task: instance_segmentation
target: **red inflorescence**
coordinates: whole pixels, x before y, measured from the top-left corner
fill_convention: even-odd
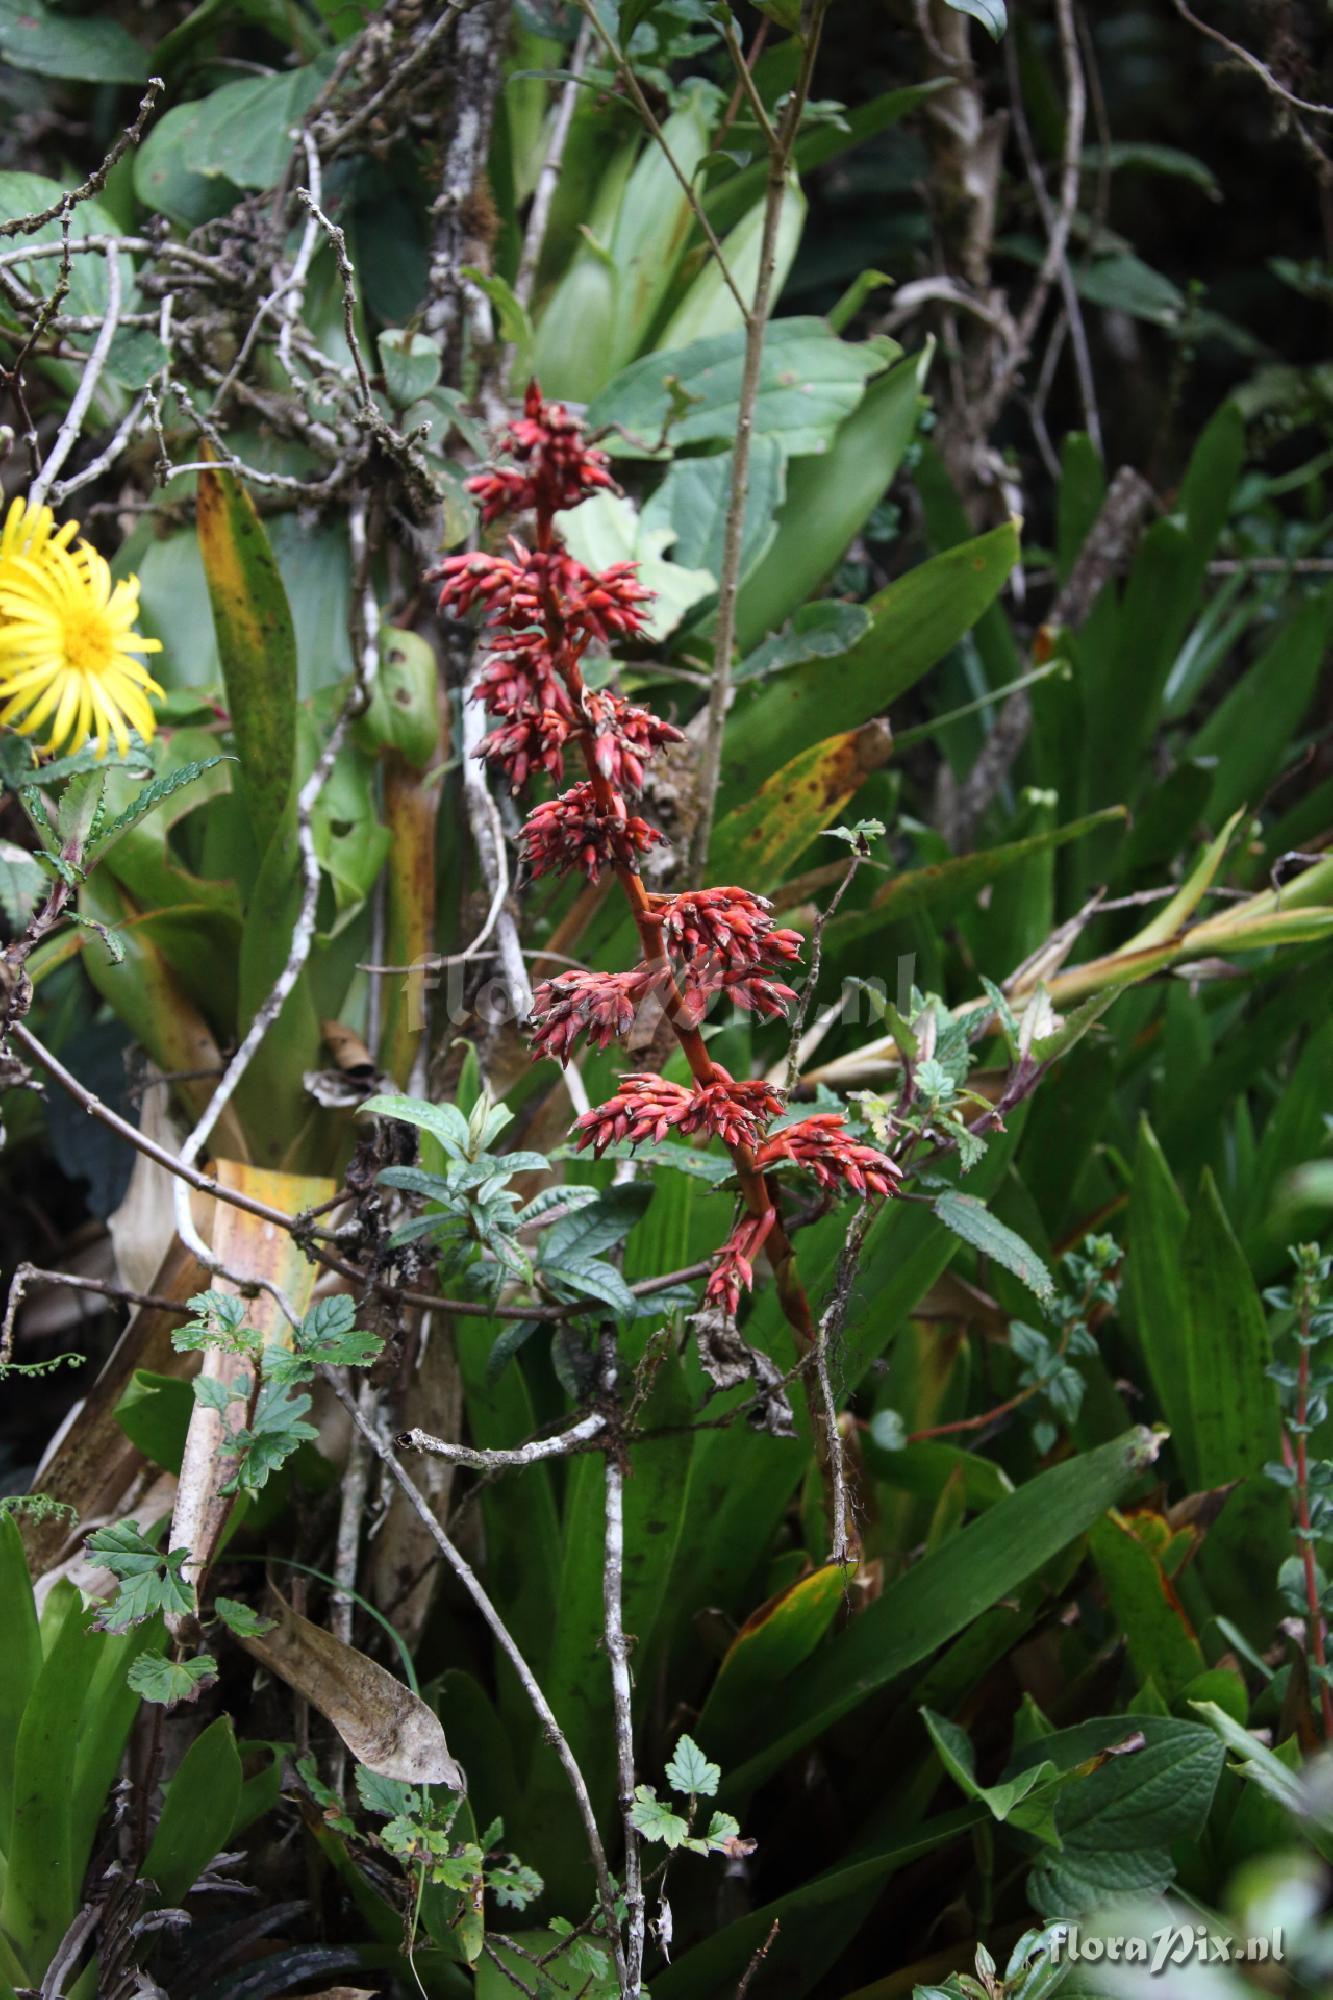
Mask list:
[[[562,781],[564,773],[563,748],[574,725],[556,710],[528,707],[485,737],[474,754],[498,765],[506,771],[514,792],[521,790],[529,775],[536,770],[544,771],[557,782]]]
[[[737,887],[721,887],[653,897],[654,914],[660,917],[666,945],[687,963],[701,957],[713,958],[727,965],[752,967],[796,962],[803,942],[798,932],[778,928],[769,914],[768,899]]]
[[[742,1219],[718,1251],[706,1290],[706,1298],[734,1318],[738,1310],[742,1291],[753,1287],[753,1264],[776,1219],[775,1211],[770,1207],[759,1217],[747,1216]]]
[[[797,999],[796,991],[766,971],[741,966],[725,967],[715,958],[693,960],[682,979],[683,1006],[680,1017],[683,1025],[697,1026],[709,1011],[712,1002],[719,994],[743,1010],[767,1018],[782,1018]]]
[[[567,688],[553,666],[545,637],[531,635],[510,641],[503,650],[491,653],[478,675],[474,695],[494,716],[516,716],[535,706],[555,712],[572,722],[576,713]]]
[[[441,581],[440,607],[461,616],[478,603],[485,606],[488,625],[521,635],[557,614],[567,638],[586,644],[591,638],[605,643],[643,633],[643,607],[655,594],[637,582],[634,563],[620,562],[594,573],[559,546],[546,550],[530,549],[511,537],[509,557],[473,552],[445,558],[437,573]]]
[[[579,869],[594,883],[606,867],[635,868],[637,857],[664,837],[639,817],[601,813],[592,783],[583,780],[553,800],[540,803],[529,816],[519,839],[533,876]]]
[[[841,1112],[816,1113],[769,1137],[758,1151],[755,1164],[763,1170],[788,1160],[810,1171],[822,1186],[846,1185],[860,1193],[895,1194],[902,1172],[890,1157],[853,1139]]]
[[[640,855],[664,836],[625,809],[623,795],[642,792],[647,760],[681,738],[680,730],[609,689],[587,690],[579,664],[589,645],[643,637],[650,593],[627,562],[594,572],[570,556],[553,522],[556,514],[613,485],[608,456],[586,444],[580,423],[562,404],[546,404],[534,383],[504,441],[513,463],[471,479],[485,523],[532,509],[537,514],[536,548],[512,537],[506,554],[467,553],[450,557],[440,566],[441,608],[460,616],[480,607],[493,645],[472,691],[498,722],[477,753],[503,766],[516,790],[539,770],[561,783],[570,744],[581,740],[590,777],[533,809],[520,836],[533,875],[577,870],[595,882],[606,867],[636,872]],[[648,896],[663,954],[620,973],[571,970],[538,986],[530,1024],[534,1052],[566,1062],[580,1033],[598,1048],[630,1035],[642,1010],[656,998],[684,1033],[695,1028],[718,994],[763,1017],[782,1015],[797,997],[778,975],[800,958],[800,934],[776,926],[766,899],[737,886]],[[650,1072],[624,1076],[610,1100],[577,1119],[574,1144],[600,1154],[613,1143],[659,1140],[670,1131],[713,1136],[751,1156],[760,1171],[789,1161],[809,1170],[822,1185],[884,1195],[895,1193],[901,1170],[885,1155],[852,1139],[841,1113],[818,1113],[764,1138],[783,1101],[763,1080],[734,1080],[721,1066],[698,1061],[706,1080],[684,1085]],[[741,1219],[719,1253],[707,1288],[708,1301],[734,1315],[777,1214],[772,1206]],[[673,997],[672,958],[679,969],[679,1006]]]
[[[610,690],[590,693],[584,699],[584,713],[592,730],[592,758],[599,773],[619,789],[638,792],[643,789],[646,759],[673,742],[683,741],[683,732],[645,708],[632,705]]]
[[[672,1127],[686,1136],[702,1132],[722,1139],[729,1146],[757,1147],[767,1121],[782,1109],[781,1101],[764,1081],[733,1080],[720,1065],[714,1065],[715,1080],[688,1088],[650,1072],[624,1076],[614,1097],[580,1117],[575,1127],[577,1148],[591,1144],[598,1155],[610,1144],[624,1140],[634,1145],[647,1138],[660,1139]]]
[[[620,973],[570,970],[537,987],[530,1022],[534,1055],[548,1055],[566,1064],[577,1035],[582,1031],[599,1049],[630,1034],[641,1009],[662,984],[662,969],[640,964]]]
[[[581,423],[560,403],[544,403],[539,386],[533,381],[526,390],[523,416],[508,425],[503,445],[523,469],[492,468],[468,481],[468,487],[482,499],[483,521],[487,524],[504,515],[534,509],[549,514],[575,506],[596,489],[615,489],[608,455],[584,444]]]

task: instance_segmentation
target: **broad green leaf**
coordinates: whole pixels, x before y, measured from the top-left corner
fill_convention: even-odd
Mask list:
[[[661,347],[668,352],[731,330],[743,324],[741,308],[711,254],[689,287],[660,337]],[[723,258],[742,299],[752,302],[757,286],[765,227],[766,199],[753,206],[722,241]],[[772,300],[778,300],[799,247],[804,227],[807,203],[794,176],[789,178],[783,192],[773,250]]]
[[[1211,168],[1202,160],[1175,147],[1136,140],[1113,141],[1085,149],[1082,159],[1083,170],[1095,173],[1107,168],[1112,172],[1137,171],[1188,180],[1214,200],[1222,200],[1222,191]]]
[[[1020,1236],[997,1219],[983,1203],[972,1196],[955,1190],[949,1190],[937,1197],[933,1205],[935,1214],[944,1225],[979,1252],[1007,1268],[1045,1305],[1053,1301],[1054,1289],[1050,1274],[1040,1258]]]
[[[710,848],[708,872],[711,882],[742,881],[761,894],[776,888],[817,835],[837,818],[871,773],[886,761],[892,742],[886,726],[872,724],[814,743],[769,777],[751,797],[750,802],[727,813],[717,825]]]
[[[737,665],[732,677],[734,684],[760,679],[811,660],[835,657],[846,652],[871,630],[870,614],[861,606],[834,600],[818,600],[799,609],[787,626],[764,642]]]
[[[733,455],[676,459],[642,512],[644,531],[670,530],[672,561],[688,570],[707,570],[715,580],[721,575],[726,520],[731,496]],[[742,548],[741,575],[746,576],[773,537],[774,519],[785,491],[786,463],[779,444],[771,437],[759,436],[752,443]]]
[[[703,340],[671,353],[653,353],[632,364],[592,400],[587,417],[591,429],[617,424],[642,442],[612,433],[604,447],[617,456],[646,457],[673,408],[672,381],[682,385],[690,400],[681,419],[670,427],[672,446],[733,440],[738,419],[745,336],[734,332]],[[799,317],[774,321],[766,335],[754,424],[755,434],[774,436],[788,455],[825,450],[837,426],[860,402],[867,379],[883,369],[884,357],[874,346],[839,341],[816,317]]]
[[[945,1769],[967,1796],[984,1805],[997,1821],[1008,1822],[1051,1845],[1057,1842],[1052,1818],[1054,1798],[1031,1798],[1033,1792],[1049,1792],[1058,1776],[1054,1764],[1034,1763],[1012,1778],[990,1787],[980,1785],[976,1779],[974,1750],[966,1731],[949,1719],[923,1707],[922,1718]]]
[[[1333,1831],[1326,1805],[1321,1808],[1305,1779],[1212,1700],[1193,1703],[1201,1718],[1239,1762],[1230,1767],[1264,1791],[1291,1815],[1327,1862],[1333,1862]]]
[[[1061,1851],[1044,1856],[1028,1879],[1028,1894],[1037,1909],[1051,1916],[1079,1915],[1113,1893],[1162,1892],[1174,1878],[1173,1844],[1194,1836],[1206,1821],[1223,1764],[1222,1747],[1206,1728],[1191,1722],[1146,1715],[1135,1719],[1137,1731],[1123,1718],[1111,1718],[1044,1738],[1025,1753],[1024,1762],[1039,1754],[1065,1768],[1094,1758],[1094,1768],[1060,1788],[1054,1814]],[[1146,1739],[1140,1748],[1116,1747],[1138,1732]]]
[[[100,319],[106,312],[109,298],[105,256],[101,251],[80,253],[79,246],[89,236],[116,238],[121,233],[115,215],[96,197],[76,205],[69,214],[69,232],[73,253],[63,311]],[[0,172],[0,221],[12,221],[42,211],[59,202],[68,189],[57,181],[35,174],[6,169]],[[50,298],[60,278],[60,258],[49,257],[34,263],[15,262],[10,268],[14,277],[38,297]],[[126,253],[119,258],[123,310],[131,310],[136,295],[133,259]],[[63,234],[58,218],[24,234],[20,240],[36,244],[60,243]],[[12,21],[30,18],[26,6],[7,0],[0,19]],[[71,27],[99,25],[91,20],[77,21],[63,15],[62,20]]]
[[[1154,1516],[1122,1517],[1113,1512],[1095,1526],[1090,1537],[1090,1549],[1117,1624],[1123,1635],[1140,1684],[1151,1681],[1170,1705],[1205,1668],[1205,1659],[1188,1617],[1156,1553],[1134,1528]]]
[[[805,1660],[828,1631],[848,1592],[848,1576],[842,1565],[824,1564],[760,1607],[745,1620],[724,1657],[696,1725],[706,1740],[722,1749],[731,1739],[733,1730],[756,1699],[764,1699]]]
[[[73,1875],[72,1830],[75,1773],[86,1698],[106,1640],[86,1628],[86,1616],[78,1592],[74,1592],[24,1708],[15,1743],[13,1815],[0,1911],[0,1922],[24,1965],[44,1971],[78,1905],[82,1874]]]
[[[107,15],[78,15],[52,11],[39,0],[0,0],[0,60],[16,68],[48,77],[101,84],[142,82],[148,75],[147,53],[122,24]]]
[[[1019,557],[1016,527],[1007,525],[920,564],[877,594],[866,606],[873,624],[865,637],[834,659],[818,659],[766,685],[732,715],[725,742],[722,793],[724,804],[752,796],[756,784],[815,740],[884,712],[957,644],[997,594]],[[793,510],[796,468],[789,475],[787,511],[794,525],[801,517]],[[759,585],[773,551],[753,581]]]
[[[674,631],[692,607],[713,593],[715,580],[707,569],[687,567],[683,561],[668,560],[667,553],[676,536],[673,527],[650,527],[647,514],[639,515],[631,503],[620,495],[603,491],[595,494],[576,509],[555,516],[570,553],[596,571],[618,562],[633,562],[639,582],[654,592],[654,603],[645,606],[644,631],[650,639],[661,640]]]
[[[156,1831],[142,1868],[144,1877],[156,1884],[160,1906],[177,1909],[198,1877],[225,1845],[231,1833],[242,1790],[242,1769],[230,1716],[220,1715],[190,1746],[167,1787]]]
[[[1291,1541],[1287,1497],[1263,1475],[1263,1466],[1281,1458],[1276,1390],[1266,1371],[1272,1355],[1265,1313],[1246,1260],[1227,1219],[1210,1171],[1205,1171],[1181,1250],[1181,1273],[1187,1316],[1188,1433],[1198,1486],[1204,1490],[1239,1482],[1204,1542],[1199,1565],[1213,1592],[1215,1607],[1234,1619],[1255,1640],[1270,1630],[1277,1613],[1273,1580]]]
[[[752,1751],[740,1769],[726,1772],[724,1794],[740,1797],[833,1722],[926,1657],[1093,1525],[1155,1460],[1161,1440],[1142,1428],[1043,1472],[911,1567],[790,1682],[777,1709],[759,1708],[746,1735]]]
[[[17,1740],[21,1721],[42,1665],[42,1653],[26,1553],[17,1524],[8,1514],[0,1517],[0,1600],[6,1608],[7,1641],[4,1673],[0,1673],[0,1853],[9,1853]]]
[[[231,718],[240,757],[240,778],[250,810],[257,851],[262,857],[287,815],[292,801],[296,742],[296,656],[294,631],[286,594],[264,527],[249,495],[230,473],[220,469],[200,472],[197,487],[198,528]]]
[[[933,350],[929,343],[919,354],[901,357],[869,387],[863,400],[839,428],[828,451],[796,460],[789,470],[786,496],[768,553],[742,587],[737,602],[737,643],[742,653],[751,649],[795,612],[835,568],[889,486],[913,438],[923,408],[922,393]]]
[[[426,395],[440,383],[442,360],[439,342],[433,335],[388,328],[378,336],[378,349],[390,400],[400,409],[406,409]]]
[[[380,664],[368,709],[355,728],[356,739],[372,749],[398,752],[416,772],[424,772],[436,759],[440,735],[438,704],[439,669],[429,641],[414,632],[388,625],[382,637]]]
[[[662,128],[665,148],[650,138],[644,144],[624,191],[606,246],[615,276],[615,307],[611,348],[603,363],[609,373],[637,356],[673,280],[694,224],[690,200],[672,166],[672,158],[687,181],[693,179],[708,149],[714,93],[709,86],[697,81],[686,90]],[[684,344],[664,337],[655,344],[661,349]]]
[[[298,128],[328,76],[332,58],[268,76],[224,84],[199,101],[166,114],[162,124],[187,112],[172,133],[189,170],[206,178],[222,178],[242,188],[269,189],[281,178],[291,156],[293,129]]]

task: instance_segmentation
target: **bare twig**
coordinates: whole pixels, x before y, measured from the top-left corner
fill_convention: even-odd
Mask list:
[[[569,60],[569,76],[562,89],[548,147],[537,177],[527,221],[519,265],[514,284],[515,296],[524,308],[530,306],[540,256],[566,145],[591,45],[592,29],[586,17],[582,23]]]
[[[637,2000],[641,1991],[646,1922],[639,1836],[634,1820],[635,1768],[632,1697],[627,1638],[623,1624],[624,1541],[624,1465],[618,1440],[613,1439],[605,1455],[605,1533],[603,1571],[604,1635],[611,1673],[619,1800],[623,1839],[623,1893],[626,1911],[626,1936],[622,1990],[625,2000]],[[617,1399],[617,1361],[614,1329],[602,1336],[602,1389],[609,1403]]]
[[[569,1428],[549,1437],[536,1439],[521,1447],[510,1449],[483,1450],[442,1439],[420,1429],[412,1429],[397,1435],[393,1442],[399,1451],[428,1454],[471,1469],[487,1472],[509,1469],[518,1469],[585,1449],[605,1432],[606,1420],[601,1414],[594,1414],[580,1420]]]
[[[30,488],[29,506],[34,509],[42,505],[52,483],[80,435],[83,421],[99,382],[118,326],[122,299],[122,287],[118,248],[113,246],[106,251],[107,299],[105,319],[86,363],[79,383],[51,449]]]
[[[148,80],[134,122],[120,133],[98,167],[75,189],[63,194],[46,209],[0,222],[0,239],[29,233],[67,214],[102,191],[111,172],[127,151],[141,139],[148,120],[164,87],[162,78],[154,76]]]
[[[625,1957],[616,1915],[616,1895],[586,1782],[571,1748],[533,1672],[484,1587],[436,1517],[424,1495],[410,1478],[389,1442],[366,1421],[349,1392],[333,1371],[325,1370],[326,1378],[358,1428],[404,1495],[476,1607],[511,1664],[565,1772],[583,1824],[611,1946],[622,1985],[625,1977]]]
[[[74,1275],[43,1267],[24,1260],[15,1267],[0,1332],[0,1369],[8,1365],[12,1357],[16,1318],[28,1289],[31,1285],[44,1284],[108,1298],[121,1303],[188,1317],[191,1308],[164,1296],[139,1292],[112,1281]]]
[[[754,421],[762,373],[763,348],[771,307],[778,231],[794,146],[809,92],[828,0],[815,0],[804,35],[799,72],[775,130],[764,114],[762,123],[769,142],[769,170],[758,271],[752,302],[741,301],[746,337],[719,584],[716,630],[706,720],[696,783],[697,814],[690,838],[688,874],[701,878],[709,851],[721,766],[724,729],[731,696],[731,679]],[[730,46],[752,102],[764,112],[733,34]]]
[[[1185,0],[1171,0],[1176,12],[1185,22],[1224,50],[1226,54],[1258,76],[1266,89],[1290,108],[1319,118],[1333,118],[1333,105],[1323,104],[1302,98],[1283,85],[1271,69],[1251,51],[1196,15]]]
[[[791,1035],[785,1079],[785,1092],[789,1099],[796,1086],[801,1062],[804,1030],[808,1012],[816,991],[821,969],[824,932],[828,923],[835,915],[867,853],[859,847],[854,848],[842,879],[829,903],[818,915],[812,929],[809,972],[802,986],[791,1028]]]
[[[815,1347],[815,1369],[822,1409],[830,1502],[830,1561],[843,1567],[858,1559],[858,1539],[850,1509],[842,1439],[831,1382],[829,1355],[845,1324],[866,1233],[872,1214],[871,1205],[863,1200],[848,1231],[839,1258],[832,1295],[820,1319]]]

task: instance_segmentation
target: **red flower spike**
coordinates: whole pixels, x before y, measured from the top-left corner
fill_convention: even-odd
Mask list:
[[[502,766],[508,775],[514,792],[521,790],[531,772],[542,769],[557,782],[562,781],[564,773],[563,748],[573,726],[572,722],[553,709],[530,707],[484,738],[474,755]]]
[[[643,1005],[662,984],[662,969],[641,964],[621,973],[571,970],[537,987],[531,1019],[533,1056],[548,1055],[566,1064],[577,1035],[581,1032],[599,1049],[629,1034]]]
[[[769,1207],[761,1217],[745,1216],[718,1251],[706,1290],[706,1300],[720,1306],[733,1319],[739,1308],[742,1290],[751,1290],[753,1285],[753,1264],[776,1219],[775,1211]]]
[[[655,593],[636,582],[634,563],[619,562],[595,573],[558,547],[536,551],[511,540],[512,557],[471,553],[446,558],[435,573],[442,581],[440,606],[462,616],[478,603],[485,604],[488,624],[519,635],[541,625],[552,606],[557,607],[566,635],[576,640],[596,639],[605,643],[643,633],[642,605],[651,602]]]
[[[580,1117],[575,1126],[577,1149],[591,1144],[598,1155],[610,1144],[625,1140],[634,1145],[648,1138],[659,1140],[672,1128],[687,1136],[701,1131],[720,1138],[729,1146],[758,1146],[766,1120],[781,1111],[781,1101],[764,1081],[734,1081],[720,1065],[715,1065],[716,1081],[689,1089],[650,1072],[622,1077],[614,1097]]]
[[[548,514],[577,505],[596,489],[618,490],[609,470],[608,455],[583,443],[583,425],[561,403],[543,403],[539,386],[533,381],[526,390],[523,416],[508,425],[502,444],[524,469],[491,469],[466,482],[482,501],[483,521],[487,524],[505,514],[536,508]]]
[[[598,772],[619,789],[639,793],[644,783],[645,760],[670,743],[683,740],[683,732],[643,708],[633,706],[611,690],[587,694],[583,712],[593,731],[592,755]]]
[[[892,1158],[852,1139],[841,1112],[818,1113],[789,1126],[765,1140],[756,1157],[756,1165],[761,1171],[788,1160],[810,1171],[821,1185],[830,1188],[847,1185],[860,1194],[894,1195],[903,1175]]]
[[[529,816],[519,839],[533,876],[578,869],[595,883],[604,867],[634,868],[637,856],[665,837],[638,817],[601,814],[591,781],[583,781],[553,800],[538,805]]]
[[[749,967],[797,962],[803,941],[799,933],[775,927],[767,899],[740,888],[722,887],[653,897],[654,914],[661,919],[665,943],[687,964],[699,958],[715,958],[724,964]]]
[[[697,1026],[709,1010],[710,1002],[719,994],[743,1010],[769,1019],[783,1017],[798,998],[794,990],[765,971],[742,966],[724,967],[714,959],[692,961],[683,980],[684,1018],[687,1024]]]
[[[573,723],[575,712],[568,691],[553,667],[544,640],[514,641],[503,650],[491,654],[480,671],[472,696],[498,717],[516,717],[534,706],[551,711]]]

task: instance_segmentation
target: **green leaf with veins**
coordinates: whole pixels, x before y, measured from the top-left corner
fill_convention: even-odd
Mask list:
[[[235,1635],[243,1638],[260,1636],[275,1628],[277,1621],[263,1616],[246,1603],[223,1596],[214,1599],[213,1611]]]
[[[672,1757],[666,1768],[666,1778],[676,1792],[710,1797],[716,1794],[721,1777],[721,1767],[708,1759],[690,1736],[682,1735],[677,1741]]]
[[[635,1790],[632,1818],[633,1825],[646,1839],[663,1842],[670,1850],[680,1847],[688,1837],[689,1829],[687,1820],[673,1810],[669,1804],[659,1800],[653,1787],[641,1783]]]
[[[195,1608],[195,1591],[182,1575],[183,1564],[190,1558],[188,1547],[164,1553],[139,1531],[137,1522],[129,1520],[93,1532],[87,1539],[86,1548],[118,1579],[119,1587],[115,1597],[98,1611],[93,1622],[96,1629],[121,1634],[155,1613],[186,1614]]]
[[[133,1661],[127,1673],[127,1684],[146,1701],[170,1707],[181,1701],[194,1701],[206,1686],[216,1678],[217,1662],[207,1653],[182,1662],[144,1652]]]
[[[238,1459],[235,1473],[222,1489],[224,1493],[261,1491],[273,1472],[279,1469],[303,1442],[316,1441],[318,1430],[303,1420],[312,1403],[307,1394],[289,1395],[286,1383],[270,1381],[262,1385],[251,1427],[239,1429],[220,1447],[225,1456]]]

